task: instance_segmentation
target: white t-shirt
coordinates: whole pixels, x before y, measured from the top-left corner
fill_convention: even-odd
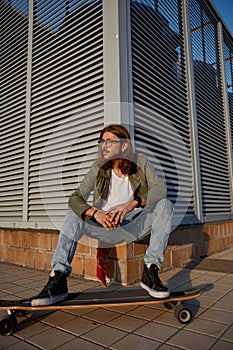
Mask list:
[[[104,202],[102,209],[106,211],[110,208],[114,206],[129,202],[129,201],[133,199],[133,192],[131,184],[129,180],[128,175],[123,175],[123,177],[118,177],[112,169],[112,176],[111,176],[107,199]]]

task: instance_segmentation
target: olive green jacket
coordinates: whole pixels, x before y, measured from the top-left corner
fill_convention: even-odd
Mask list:
[[[79,187],[71,195],[69,201],[69,207],[81,218],[85,219],[85,211],[91,207],[87,202],[88,198],[92,191],[94,191],[93,198],[93,206],[97,208],[101,208],[103,204],[103,200],[107,198],[111,175],[111,168],[107,169],[99,168],[96,161],[91,167]],[[133,161],[137,164],[137,168],[135,172],[129,175],[129,179],[135,196],[139,196],[145,198],[147,202],[145,209],[156,204],[156,203],[167,195],[166,186],[164,182],[160,180],[156,174],[152,165],[144,154],[140,153],[134,155]]]

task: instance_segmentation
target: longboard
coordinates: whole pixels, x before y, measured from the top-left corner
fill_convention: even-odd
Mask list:
[[[178,320],[183,324],[191,322],[193,317],[190,309],[180,303],[183,301],[198,298],[202,293],[200,289],[193,288],[185,291],[172,291],[169,297],[161,299],[152,297],[143,289],[139,287],[123,287],[117,290],[107,289],[99,289],[77,293],[69,293],[67,299],[59,303],[46,306],[30,306],[30,299],[18,300],[0,300],[0,310],[7,310],[8,314],[7,317],[2,318],[0,322],[0,334],[5,335],[10,335],[14,333],[17,325],[17,317],[21,313],[43,310],[52,311],[66,309],[89,308],[95,308],[121,306],[132,306],[160,304],[164,304],[165,307],[169,309],[174,309],[174,313]]]

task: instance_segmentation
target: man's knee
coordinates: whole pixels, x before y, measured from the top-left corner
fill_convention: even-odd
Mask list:
[[[168,199],[166,198],[161,199],[156,205],[155,208],[156,211],[163,213],[161,212],[166,212],[168,214],[172,214],[174,209],[173,203]]]
[[[72,210],[68,210],[65,217],[61,230],[64,234],[70,237],[73,237],[77,232],[77,230],[83,229],[83,222]]]

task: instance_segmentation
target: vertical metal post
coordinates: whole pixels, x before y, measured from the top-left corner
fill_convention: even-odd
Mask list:
[[[28,42],[27,65],[27,73],[26,96],[25,120],[24,152],[24,172],[23,195],[23,221],[28,222],[28,204],[29,200],[28,196],[29,192],[28,190],[29,184],[29,157],[30,135],[30,121],[31,99],[31,87],[32,65],[32,55],[33,33],[33,0],[29,0],[28,28]]]
[[[195,92],[194,75],[194,71],[192,55],[191,30],[190,26],[189,5],[189,0],[182,0],[182,8],[184,28],[184,49],[186,72],[187,83],[188,99],[189,110],[190,126],[191,149],[193,177],[194,195],[194,208],[196,216],[199,222],[203,222],[202,196],[201,181],[200,155],[199,154],[198,127],[197,122],[196,99]]]
[[[103,14],[104,66],[104,116],[105,124],[116,123],[122,124],[129,127],[132,136],[133,115],[132,80],[131,46],[130,29],[130,0],[103,0]]]
[[[231,205],[231,210],[233,213],[233,163],[232,146],[231,129],[230,116],[229,105],[228,96],[227,83],[225,71],[225,61],[224,57],[223,38],[223,32],[222,23],[218,22],[217,28],[218,34],[218,39],[219,57],[221,76],[222,89],[223,93],[223,105],[225,122],[226,132],[227,151],[228,159],[229,173],[230,183]]]

